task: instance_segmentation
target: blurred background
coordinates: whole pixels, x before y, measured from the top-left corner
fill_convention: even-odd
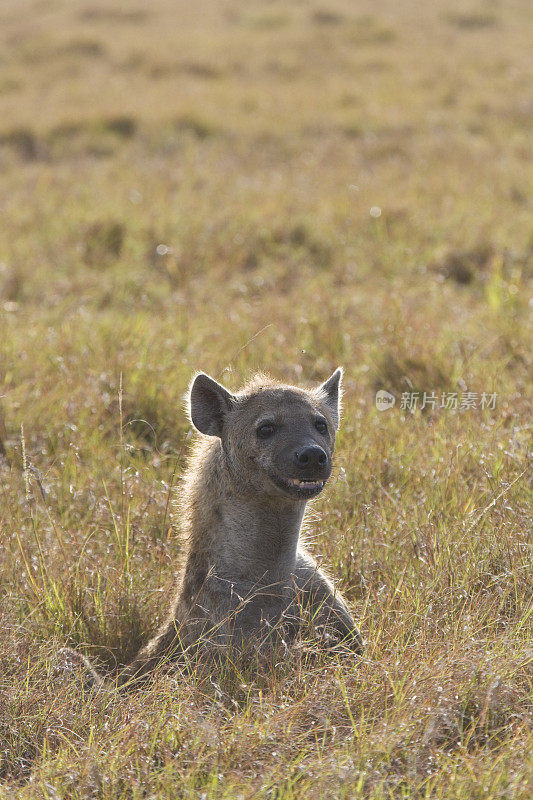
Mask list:
[[[1,208],[0,277],[4,384],[9,391],[3,424],[14,434],[24,416],[28,428],[61,436],[64,420],[80,425],[80,414],[92,415],[105,433],[109,417],[100,407],[103,396],[114,409],[117,380],[123,372],[127,412],[147,420],[161,443],[173,438],[177,403],[193,369],[202,368],[239,383],[253,368],[268,368],[284,379],[323,378],[339,361],[347,364],[347,381],[363,391],[457,388],[494,391],[503,364],[525,364],[524,326],[530,297],[533,238],[531,219],[531,5],[527,0],[335,1],[220,0],[132,2],[1,2],[0,123]],[[73,388],[46,414],[43,405],[69,380]]]

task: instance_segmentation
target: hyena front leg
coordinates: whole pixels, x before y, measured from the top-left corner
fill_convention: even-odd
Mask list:
[[[299,551],[297,555],[297,561],[293,577],[300,602],[306,612],[311,616],[313,623],[323,636],[325,640],[335,644],[340,643],[344,644],[356,653],[363,653],[363,640],[343,597],[334,587],[325,574],[320,570],[312,557],[304,551]]]

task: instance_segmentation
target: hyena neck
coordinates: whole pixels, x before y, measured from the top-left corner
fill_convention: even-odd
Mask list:
[[[223,505],[222,520],[223,535],[218,539],[216,557],[217,567],[226,578],[230,572],[237,573],[238,577],[265,584],[287,580],[295,568],[299,538],[306,503],[291,502],[265,502],[264,498],[250,498],[230,491],[226,495]]]
[[[183,509],[188,529],[185,533],[188,544],[188,560],[197,559],[200,553],[209,571],[224,579],[266,584],[288,580],[295,567],[298,544],[306,503],[255,495],[243,492],[231,479],[218,440],[205,442],[196,455],[197,470],[193,459],[192,479],[185,489]]]

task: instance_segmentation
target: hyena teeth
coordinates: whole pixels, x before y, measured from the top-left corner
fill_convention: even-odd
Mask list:
[[[314,487],[323,486],[324,481],[307,481],[294,478],[290,478],[288,482],[292,485],[307,488]]]

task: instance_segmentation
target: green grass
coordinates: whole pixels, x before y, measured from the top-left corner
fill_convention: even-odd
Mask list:
[[[531,490],[531,321],[533,230],[531,219],[530,102],[532,9],[526,0],[403,2],[218,3],[159,0],[149,3],[27,2],[0,7],[0,167],[2,174],[0,260],[0,798],[277,798],[528,799],[533,777]],[[160,676],[145,689],[125,696],[90,697],[60,670],[56,653],[65,643],[82,649],[106,668],[127,662],[165,614],[179,557],[173,494],[183,472],[191,434],[182,403],[192,373],[201,368],[235,388],[258,369],[295,384],[324,380],[340,362],[345,368],[345,401],[334,479],[310,510],[307,535],[311,548],[344,589],[368,644],[361,663],[315,652],[309,641],[260,671],[229,665],[223,674]],[[477,409],[401,410],[401,393],[477,392]],[[394,391],[397,405],[386,413],[375,410],[375,391]],[[498,393],[495,409],[480,409],[481,393]]]

